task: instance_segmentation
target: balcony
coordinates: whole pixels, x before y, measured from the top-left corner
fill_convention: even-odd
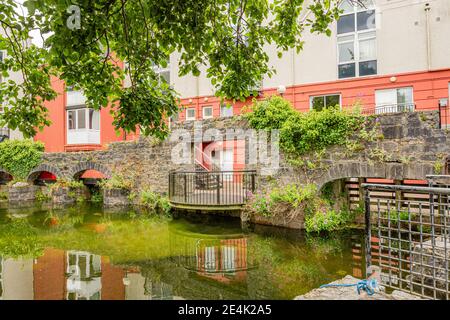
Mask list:
[[[86,97],[84,95],[82,91],[67,91],[67,99],[66,106],[68,107],[77,106],[81,106],[85,105],[86,101]]]
[[[249,171],[172,171],[169,175],[169,199],[172,205],[176,208],[206,210],[235,210],[239,209],[244,205],[255,190],[256,178],[256,171],[247,170]]]
[[[76,130],[68,130],[67,133],[67,144],[70,145],[81,145],[79,144],[88,145],[93,145],[100,144],[100,131],[98,130],[86,129],[78,129]]]
[[[361,113],[364,115],[371,115],[395,113],[409,112],[413,112],[417,109],[414,103],[401,103],[399,104],[392,104],[370,105],[364,105],[361,109]],[[349,106],[347,107],[343,107],[346,108],[351,108],[355,106]]]

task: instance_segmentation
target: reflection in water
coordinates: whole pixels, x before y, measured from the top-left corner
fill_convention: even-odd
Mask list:
[[[362,233],[358,232],[325,237],[307,237],[297,231],[256,226],[251,231],[243,232],[238,221],[207,220],[194,222],[182,218],[171,221],[156,217],[139,217],[110,216],[97,209],[87,209],[86,214],[57,212],[52,215],[58,223],[49,225],[46,210],[31,212],[19,219],[3,216],[0,210],[0,299],[73,300],[89,300],[212,299],[291,299],[321,285],[350,274],[360,277],[363,273]],[[11,250],[11,243],[20,250]]]
[[[225,283],[236,281],[245,281],[247,276],[246,271],[255,267],[254,262],[249,258],[248,245],[250,238],[242,234],[231,234],[227,235],[221,234],[211,234],[205,235],[180,231],[175,228],[171,228],[169,233],[170,237],[170,244],[172,260],[178,265],[196,273],[201,276]]]
[[[101,300],[101,256],[91,254],[87,252],[73,251],[66,252],[67,262],[66,275],[67,279],[66,284],[67,294],[66,296],[68,300]]]

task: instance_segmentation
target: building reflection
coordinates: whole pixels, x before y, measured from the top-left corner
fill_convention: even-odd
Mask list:
[[[101,281],[102,275],[101,270],[101,256],[95,255],[87,252],[77,251],[70,251],[66,253],[66,296],[67,300],[101,300],[101,295],[102,285]]]
[[[223,283],[238,282],[245,282],[247,278],[247,271],[255,267],[251,260],[248,259],[248,237],[242,234],[226,235],[200,235],[195,233],[183,232],[175,229],[171,229],[170,240],[171,255],[176,264],[196,273],[197,275],[218,281]]]

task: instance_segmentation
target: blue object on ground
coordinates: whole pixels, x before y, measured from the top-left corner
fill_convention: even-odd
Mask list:
[[[320,288],[333,287],[356,287],[358,294],[361,294],[361,291],[365,291],[369,296],[371,296],[375,293],[375,289],[379,288],[378,287],[378,283],[376,279],[369,279],[365,280],[362,280],[354,284],[327,284],[320,286]]]

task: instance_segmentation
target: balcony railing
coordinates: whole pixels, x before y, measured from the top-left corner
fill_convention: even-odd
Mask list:
[[[380,114],[397,113],[408,112],[412,112],[416,111],[416,105],[413,103],[399,103],[397,104],[382,104],[378,105],[372,104],[365,104],[359,107],[352,105],[345,105],[341,108],[344,110],[353,110],[351,109],[360,110],[361,114],[369,116],[369,115]]]
[[[230,206],[240,206],[245,204],[251,194],[255,191],[256,177],[256,171],[215,171],[207,172],[191,171],[187,172],[173,171],[169,173],[169,198],[171,203],[175,205],[200,206],[219,206],[223,207]]]

